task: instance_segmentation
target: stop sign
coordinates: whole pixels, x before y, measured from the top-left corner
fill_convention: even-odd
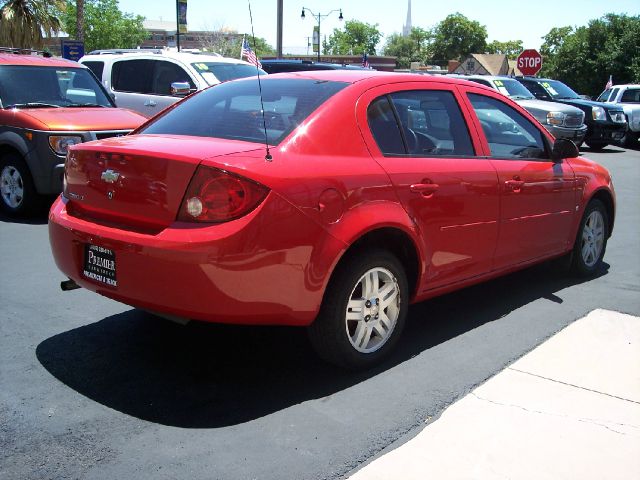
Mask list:
[[[534,49],[527,49],[520,54],[517,59],[517,68],[521,71],[523,75],[536,75],[542,66],[542,57],[538,51]]]

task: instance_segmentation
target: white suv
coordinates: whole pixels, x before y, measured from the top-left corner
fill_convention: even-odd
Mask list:
[[[242,60],[224,57],[211,53],[180,52],[156,49],[151,50],[139,49],[129,50],[96,50],[82,57],[79,62],[91,69],[113,97],[118,107],[128,108],[141,113],[147,117],[151,117],[189,93],[229,80],[257,75],[258,71],[256,66]],[[267,73],[260,69],[260,75]]]

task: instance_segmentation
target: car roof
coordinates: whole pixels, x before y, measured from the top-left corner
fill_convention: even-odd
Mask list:
[[[279,73],[261,77],[267,79],[281,79],[285,78],[298,79],[309,79],[321,81],[328,81],[345,82],[353,84],[359,82],[366,82],[374,84],[398,83],[409,82],[418,82],[427,84],[432,83],[440,83],[459,84],[482,88],[492,91],[491,88],[466,80],[459,78],[451,78],[441,75],[428,75],[412,73],[403,73],[379,71],[368,69],[344,69],[342,70],[319,70]],[[249,79],[242,79],[241,81],[250,81],[252,77]]]
[[[156,58],[168,58],[180,60],[186,63],[211,62],[218,63],[251,64],[245,61],[235,58],[225,57],[214,54],[186,52],[178,52],[162,50],[154,50],[136,49],[134,50],[101,50],[93,51],[81,58],[81,60],[100,60],[105,61],[110,58],[147,58],[151,57]]]
[[[69,68],[80,68],[85,69],[85,67],[76,62],[57,57],[44,57],[40,55],[8,54],[0,53],[0,65],[11,65],[34,66],[60,67]]]
[[[509,76],[493,75],[485,75],[477,74],[469,75],[457,74],[453,74],[451,78],[458,78],[463,79],[467,78],[474,79],[483,79],[492,81],[499,80],[517,80],[514,78]]]

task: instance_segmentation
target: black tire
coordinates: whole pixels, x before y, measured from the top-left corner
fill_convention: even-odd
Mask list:
[[[570,271],[574,274],[580,276],[591,276],[602,268],[602,261],[606,250],[609,228],[609,221],[607,212],[603,203],[597,199],[593,199],[587,206],[580,224],[571,256],[571,262]],[[601,223],[598,224],[598,216]],[[590,249],[590,244],[594,249]]]
[[[9,153],[0,157],[0,207],[4,213],[12,217],[28,216],[33,214],[41,204],[41,198],[37,193],[35,189],[30,171],[20,156],[13,153]]]
[[[604,149],[607,145],[608,147],[608,143],[604,142],[590,141],[585,141],[586,145],[593,150],[594,150],[598,151]]]
[[[398,259],[386,250],[375,249],[358,252],[339,264],[328,285],[318,317],[308,330],[310,339],[319,356],[328,362],[352,370],[360,370],[370,368],[379,363],[393,350],[403,330],[409,303],[409,288],[404,268]],[[377,291],[372,290],[368,296],[362,290],[367,282],[371,285],[377,285]],[[350,313],[351,319],[347,319],[348,314],[347,310],[350,300],[357,305]],[[377,305],[375,300],[380,292],[386,294]],[[373,277],[374,270],[379,276]],[[377,282],[372,278],[380,278]],[[383,305],[389,301],[388,307]],[[392,290],[385,292],[385,288]],[[378,332],[383,332],[384,337]]]

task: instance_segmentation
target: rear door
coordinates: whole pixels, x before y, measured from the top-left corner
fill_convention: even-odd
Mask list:
[[[477,145],[473,140],[478,135],[471,135],[459,105],[458,94],[450,84],[429,84],[413,82],[379,87],[368,91],[358,102],[358,121],[372,156],[388,173],[401,203],[420,231],[428,265],[421,282],[424,290],[441,287],[491,271],[498,230],[499,204],[497,174],[490,161],[476,154]]]
[[[568,162],[555,162],[550,159],[550,143],[541,129],[524,114],[507,104],[491,92],[469,88],[467,94],[486,141],[486,154],[498,173],[500,189],[500,226],[495,258],[495,268],[501,268],[550,256],[568,249],[569,235],[575,212],[575,175]]]

